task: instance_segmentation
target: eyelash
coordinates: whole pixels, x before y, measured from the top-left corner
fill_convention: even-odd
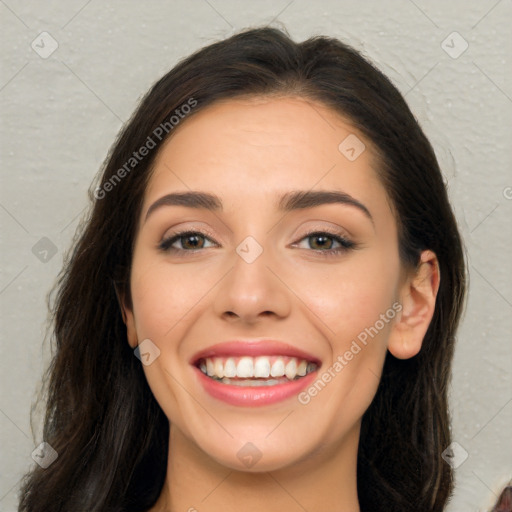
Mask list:
[[[334,249],[320,250],[322,249],[309,249],[317,253],[321,253],[324,257],[333,257],[349,251],[356,248],[356,244],[344,237],[338,234],[332,233],[328,231],[312,231],[305,234],[299,241],[316,236],[322,236],[330,238],[339,243],[341,246]],[[210,240],[211,235],[209,234],[198,231],[182,231],[174,234],[161,241],[158,246],[158,249],[164,252],[183,253],[193,253],[201,250],[201,248],[188,250],[171,247],[175,242],[187,236],[196,235]]]

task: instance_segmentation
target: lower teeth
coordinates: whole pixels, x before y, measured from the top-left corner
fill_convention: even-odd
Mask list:
[[[297,376],[293,379],[289,379],[285,377],[280,378],[276,379],[243,379],[245,380],[237,379],[231,379],[225,377],[221,379],[217,377],[209,377],[221,383],[239,386],[272,386],[283,383],[290,382],[297,380],[303,377]]]

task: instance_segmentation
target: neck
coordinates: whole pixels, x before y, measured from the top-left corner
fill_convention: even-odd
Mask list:
[[[359,433],[359,424],[345,436],[338,446],[326,446],[291,466],[268,472],[254,473],[234,470],[219,464],[208,456],[171,424],[168,463],[166,480],[160,498],[150,512],[174,512],[178,511],[199,512],[205,511],[212,512],[259,512],[263,510],[270,512],[286,511],[317,512],[328,510],[335,512],[360,512],[358,501],[356,476]]]

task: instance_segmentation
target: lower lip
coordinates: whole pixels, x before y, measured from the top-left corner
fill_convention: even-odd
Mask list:
[[[239,386],[221,383],[205,375],[202,371],[195,367],[192,367],[196,370],[199,379],[206,392],[215,398],[232,405],[252,407],[273,404],[282,401],[299,394],[305,388],[312,383],[316,376],[318,369],[297,380],[271,386]]]

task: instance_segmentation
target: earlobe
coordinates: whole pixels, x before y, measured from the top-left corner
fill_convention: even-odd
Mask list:
[[[129,345],[134,349],[138,346],[138,339],[136,331],[135,319],[133,313],[130,309],[127,309],[125,315],[126,313],[126,320],[125,322],[127,330],[127,337]]]
[[[419,264],[414,273],[407,277],[401,291],[400,302],[402,306],[401,314],[393,326],[388,343],[388,350],[399,359],[407,359],[415,356],[420,352],[424,338],[434,314],[437,295],[440,283],[440,275],[439,264],[435,253],[429,250],[424,250],[421,255]]]
[[[121,293],[117,286],[114,283],[114,287],[118,302],[124,324],[126,325],[128,342],[132,348],[136,348],[138,344],[138,340],[137,339],[135,321],[132,309],[127,307],[125,297],[123,293]]]

